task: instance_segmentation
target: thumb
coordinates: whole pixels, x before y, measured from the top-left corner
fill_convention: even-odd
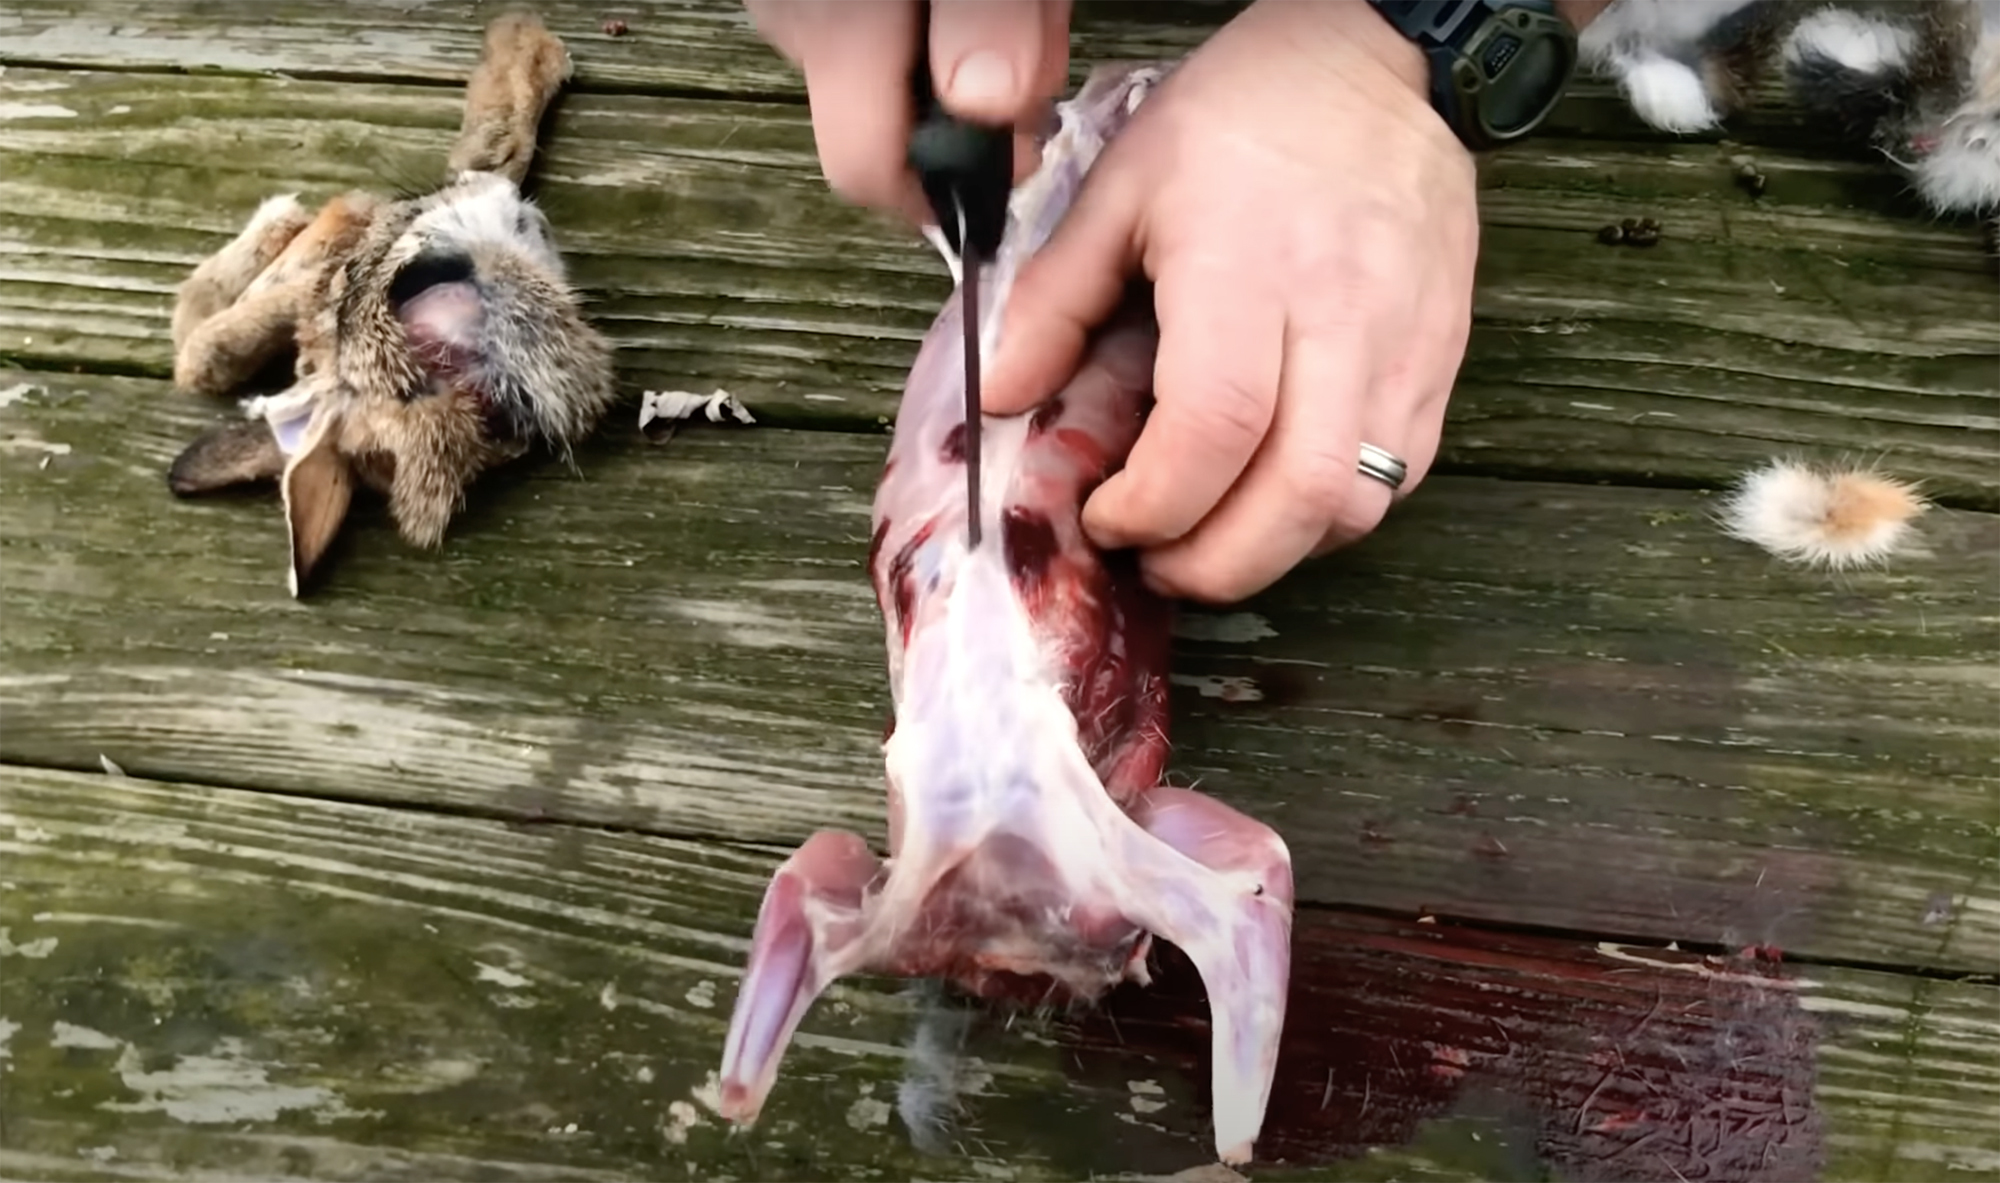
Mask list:
[[[1069,0],[957,0],[932,6],[930,48],[940,95],[947,109],[959,117],[1014,124],[1028,114],[1035,100],[1054,95],[1067,77]]]
[[[982,408],[991,415],[1020,413],[1052,396],[1073,377],[1091,334],[1118,306],[1138,257],[1137,199],[1107,165],[1114,163],[1108,151],[1047,243],[1021,268],[1007,297],[999,341],[981,392]]]

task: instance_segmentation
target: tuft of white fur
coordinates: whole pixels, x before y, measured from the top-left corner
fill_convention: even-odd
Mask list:
[[[1782,55],[1787,65],[1818,59],[1831,61],[1848,70],[1869,74],[1879,74],[1901,69],[1907,62],[1914,35],[1906,28],[1845,9],[1827,8],[1800,21],[1786,42]]]
[[[897,1108],[914,1146],[921,1153],[938,1156],[950,1153],[948,1135],[962,1106],[962,1051],[972,1019],[963,1009],[948,1005],[936,980],[919,979],[906,988],[905,995],[917,1005],[917,1023],[910,1039],[903,1077],[898,1086]]]
[[[1643,52],[1616,58],[1613,63],[1621,87],[1634,111],[1649,125],[1672,133],[1688,133],[1715,127],[1720,121],[1699,72],[1688,64],[1656,53]]]
[[[1580,33],[1578,48],[1581,60],[1594,71],[1614,77],[1634,111],[1651,126],[1677,134],[1715,127],[1722,120],[1697,65],[1702,39],[1735,13],[1747,7],[1754,0],[1616,0]]]
[[[387,257],[395,264],[416,256],[428,245],[441,240],[466,251],[480,246],[525,252],[558,280],[565,275],[565,262],[554,245],[545,215],[506,177],[490,172],[466,171],[438,195],[436,201],[415,217]]]
[[[1893,555],[1910,536],[1910,522],[1929,507],[1911,484],[1859,467],[1817,467],[1793,460],[1774,460],[1746,474],[1721,505],[1719,517],[1726,535],[1757,545],[1781,559],[1807,566],[1838,570],[1879,564]]]
[[[237,235],[237,241],[248,241],[257,238],[274,222],[282,218],[294,216],[303,216],[306,212],[300,203],[296,193],[285,193],[265,199],[253,213],[244,230]]]
[[[1990,213],[2000,208],[2000,0],[1983,0],[1976,8],[1982,27],[1971,53],[1970,73],[1973,83],[1962,104],[1944,121],[1936,147],[1913,168],[1913,176],[1920,193],[1939,213]]]
[[[1917,188],[1927,202],[1940,213],[1985,212],[2000,208],[2000,124],[1990,117],[1975,124],[1947,128],[1944,138],[1930,154],[1919,159],[1911,171]]]

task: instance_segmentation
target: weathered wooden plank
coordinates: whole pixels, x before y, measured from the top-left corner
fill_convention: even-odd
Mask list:
[[[1127,1178],[1190,1167],[1205,1157],[1204,1004],[1182,961],[1163,951],[1160,986],[1123,992],[1095,1014],[1008,1017],[930,1005],[927,1029],[911,996],[888,983],[850,981],[813,1010],[758,1129],[731,1137],[704,1104],[749,927],[772,854],[559,826],[522,827],[365,806],[10,767],[0,770],[0,1080],[0,1173],[44,1179],[883,1179]],[[1664,1178],[1880,1180],[2000,1177],[2000,1040],[1994,987],[1474,931],[1306,911],[1298,926],[1295,989],[1259,1178]],[[919,1030],[962,1043],[954,1121],[915,1148],[897,1102]]]
[[[380,0],[330,6],[285,0],[173,0],[15,0],[0,12],[0,62],[151,71],[201,71],[458,84],[478,50],[478,27],[497,5]],[[802,80],[757,37],[740,3],[730,0],[634,0],[611,4],[550,0],[535,7],[570,45],[578,66],[577,89],[613,93],[675,93],[801,100]],[[1171,57],[1187,52],[1243,6],[1240,0],[1082,0],[1072,22],[1072,78],[1078,81],[1092,62],[1124,57]],[[1666,138],[1639,122],[1609,83],[1582,75],[1545,126],[1551,133],[1646,139]],[[1730,137],[1749,143],[1823,142],[1827,131],[1804,118],[1768,85],[1729,124]]]
[[[1935,494],[1969,506],[2000,508],[2000,299],[1969,228],[1935,224],[1898,206],[1899,182],[1878,168],[1789,154],[1760,154],[1770,187],[1756,203],[1734,186],[1733,151],[1712,145],[1640,146],[1569,141],[1502,154],[1487,165],[1478,328],[1456,393],[1443,461],[1461,470],[1717,483],[1780,447],[1825,445],[1883,455],[1927,477]],[[626,388],[730,388],[771,423],[875,427],[889,418],[916,341],[947,284],[927,250],[830,198],[819,179],[802,110],[796,106],[581,94],[565,104],[550,140],[540,187],[597,321],[619,345]],[[458,118],[457,95],[443,88],[15,70],[0,80],[44,113],[0,120],[0,355],[38,367],[168,372],[167,316],[173,286],[266,195],[293,188],[317,197],[348,185],[420,184],[435,173]],[[1598,227],[1637,214],[1660,219],[1666,237],[1650,251],[1601,246]]]
[[[483,22],[509,0],[482,3],[367,0],[335,6],[255,0],[180,0],[174,3],[14,0],[0,14],[0,60],[128,70],[206,71],[458,84],[477,55]],[[734,0],[625,0],[613,3],[538,0],[533,7],[572,49],[579,89],[802,99],[804,88],[798,74],[757,36],[741,3]],[[1243,5],[1237,0],[1085,1],[1072,24],[1072,46],[1092,58],[1179,56]],[[1079,81],[1087,65],[1078,61],[1071,72]],[[616,19],[625,26],[615,34],[605,26]]]
[[[2000,914],[1990,869],[2000,848],[2000,675],[1993,572],[2000,518],[1942,511],[1922,521],[1924,547],[1890,571],[1836,578],[1792,573],[1716,532],[1697,493],[1440,478],[1364,545],[1307,568],[1238,611],[1189,614],[1178,651],[1174,770],[1279,826],[1294,850],[1305,898],[1681,940],[1770,943],[1821,956],[1989,971],[2000,958]],[[160,474],[204,416],[152,382],[0,372],[6,451],[0,453],[1,759],[91,769],[103,753],[140,775],[788,843],[827,823],[881,834],[879,738],[887,712],[878,617],[861,568],[880,439],[839,433],[693,428],[662,450],[621,424],[579,455],[580,480],[545,464],[488,483],[440,553],[408,551],[371,506],[318,597],[295,604],[282,583],[283,527],[273,499],[175,503]]]

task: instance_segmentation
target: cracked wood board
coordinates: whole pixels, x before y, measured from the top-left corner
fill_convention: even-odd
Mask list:
[[[1942,224],[1911,208],[1887,167],[1790,152],[1761,155],[1767,196],[1754,202],[1734,186],[1735,150],[1710,144],[1539,141],[1485,161],[1481,273],[1473,338],[1452,404],[1442,462],[1472,472],[1718,484],[1782,451],[1877,456],[1958,504],[2000,509],[2000,301],[1972,225]],[[647,95],[573,94],[563,104],[544,143],[537,190],[596,322],[618,346],[621,386],[634,404],[642,389],[731,390],[763,424],[879,430],[891,417],[917,342],[947,292],[948,277],[928,247],[833,199],[821,181],[802,107]],[[168,374],[172,289],[267,196],[294,189],[313,201],[349,186],[420,186],[436,178],[460,116],[460,94],[445,87],[11,69],[1,80],[56,114],[0,120],[0,356],[44,368]],[[1599,245],[1597,228],[1638,214],[1663,223],[1662,242],[1645,250]]]
[[[0,18],[0,61],[143,71],[200,72],[457,83],[478,51],[480,27],[500,6],[493,3],[440,5],[402,0],[366,0],[334,6],[285,0],[224,4],[179,0],[15,0]],[[742,5],[731,0],[622,0],[616,3],[545,0],[534,8],[567,43],[577,64],[577,87],[586,91],[675,93],[804,101],[803,80],[758,37]],[[1080,0],[1071,25],[1071,80],[1079,82],[1091,62],[1124,58],[1174,56],[1190,51],[1244,5],[1238,0]],[[1645,140],[1672,138],[1639,122],[1609,82],[1580,74],[1540,133]],[[1823,145],[1832,139],[1829,128],[1802,115],[1772,82],[1756,88],[1726,129],[1728,137],[1748,144]]]
[[[1834,577],[1794,572],[1718,532],[1700,493],[1438,477],[1373,537],[1231,610],[1186,613],[1176,651],[1172,772],[1278,826],[1294,852],[1303,899],[1669,940],[1774,945],[1797,954],[1981,972],[2000,962],[2000,905],[1991,871],[2000,848],[2000,673],[1993,573],[2000,517],[1938,510],[1920,520],[1922,547],[1888,571]],[[281,580],[282,524],[264,495],[178,503],[163,488],[166,463],[213,411],[149,381],[0,372],[0,390],[32,386],[1,411],[0,492],[0,760],[94,770],[106,756],[134,775],[788,844],[827,824],[882,835],[880,738],[888,710],[878,614],[862,567],[883,440],[841,433],[693,427],[662,449],[621,423],[578,452],[579,472],[530,463],[483,481],[440,552],[416,552],[396,540],[377,501],[363,502],[321,594],[293,603]]]
[[[0,60],[114,68],[425,82],[436,85],[460,84],[478,55],[483,24],[507,4],[428,4],[406,0],[362,0],[334,6],[281,0],[215,4],[189,0],[83,0],[74,3],[25,0],[0,11]],[[758,37],[743,4],[734,0],[620,0],[610,3],[540,0],[532,8],[571,49],[578,89],[804,99],[799,74]],[[1072,25],[1072,45],[1097,59],[1180,55],[1193,47],[1242,4],[1204,0],[1148,0],[1144,4],[1084,1]],[[1079,82],[1086,67],[1073,61],[1071,77]],[[614,19],[626,26],[615,36],[605,26]]]
[[[1,1171],[52,1181],[104,1178],[750,1179],[1046,1179],[1169,1174],[1205,1158],[1205,1006],[1184,961],[1164,950],[1159,987],[1121,992],[1101,1011],[1042,1017],[970,1013],[956,1072],[961,1112],[935,1154],[917,1154],[895,1104],[917,1015],[906,991],[864,978],[835,989],[810,1015],[757,1129],[729,1135],[710,1110],[712,1073],[756,905],[777,853],[552,825],[534,827],[211,788],[8,767],[0,770],[0,893]],[[1256,1176],[1289,1179],[1695,1176],[1701,1164],[1732,1180],[1996,1178],[2000,1137],[1982,1118],[2000,1099],[1996,987],[1305,911],[1300,916],[1290,1024]]]

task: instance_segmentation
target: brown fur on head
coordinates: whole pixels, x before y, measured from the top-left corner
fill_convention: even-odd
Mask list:
[[[311,215],[290,195],[265,202],[238,236],[195,270],[179,291],[173,322],[176,385],[188,391],[221,396],[238,388],[289,344],[297,346],[294,383],[287,391],[249,403],[253,422],[216,428],[191,444],[173,463],[169,486],[182,497],[258,479],[280,479],[292,541],[291,585],[297,595],[337,533],[356,482],[387,495],[401,534],[414,545],[435,546],[477,475],[542,443],[563,452],[595,426],[612,399],[610,346],[583,318],[542,214],[518,192],[532,158],[540,119],[572,69],[564,46],[532,16],[511,13],[488,26],[482,61],[468,84],[466,112],[443,188],[423,197],[393,202],[364,193],[342,194]]]

